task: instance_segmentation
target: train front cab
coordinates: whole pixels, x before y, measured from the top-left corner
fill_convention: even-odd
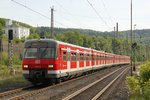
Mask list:
[[[57,70],[58,63],[57,58],[58,60],[57,43],[55,41],[41,40],[31,40],[26,42],[25,41],[25,45],[24,49],[22,65],[23,73],[24,78],[28,80],[33,83],[41,83],[49,81],[53,81],[49,79],[53,79],[57,77],[55,72],[52,73],[51,70]]]

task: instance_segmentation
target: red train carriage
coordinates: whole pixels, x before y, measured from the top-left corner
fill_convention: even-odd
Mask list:
[[[115,65],[118,64],[126,64],[130,62],[130,58],[128,56],[124,56],[107,53],[106,53],[102,51],[94,50],[90,48],[86,48],[74,45],[71,44],[58,41],[49,39],[37,39],[33,40],[29,40],[25,42],[24,46],[23,63],[22,62],[23,75],[26,79],[35,84],[35,83],[39,82],[44,83],[42,82],[56,81],[57,79],[64,78],[64,77],[67,78],[80,74],[90,71],[94,69],[98,69],[102,67]]]

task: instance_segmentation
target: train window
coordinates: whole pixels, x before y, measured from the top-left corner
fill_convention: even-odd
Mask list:
[[[80,60],[84,60],[84,58],[83,54],[80,54]]]
[[[99,58],[99,60],[102,60],[102,55],[100,55]]]
[[[86,60],[90,60],[90,55],[88,53],[86,56]]]
[[[107,58],[107,56],[105,54],[103,57],[103,60],[106,60]]]
[[[40,48],[40,58],[56,58],[57,53],[56,52],[56,48]]]
[[[76,61],[77,60],[76,57],[76,53],[71,53],[71,59],[72,61]]]
[[[100,60],[103,60],[103,56],[101,54],[100,56]]]
[[[109,59],[110,60],[113,58],[110,56]]]
[[[63,52],[63,61],[66,61],[66,52]]]
[[[101,59],[104,60],[104,56],[102,55],[101,54]]]
[[[38,58],[38,55],[37,48],[25,48],[24,51],[24,58]]]
[[[109,60],[109,57],[107,55],[106,59]]]
[[[99,55],[99,60],[101,60],[101,55]]]
[[[101,55],[99,55],[99,60],[101,60]]]
[[[99,60],[99,55],[97,55],[97,60]]]

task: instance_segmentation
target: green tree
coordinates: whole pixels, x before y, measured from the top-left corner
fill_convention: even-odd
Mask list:
[[[7,52],[2,52],[2,59],[0,60],[0,64],[4,65],[8,65],[8,56]]]
[[[14,38],[14,42],[17,44],[20,43],[21,40],[18,38]]]
[[[140,75],[143,81],[146,82],[150,79],[150,62],[147,62],[147,63],[141,66],[140,71]]]
[[[35,33],[34,34],[30,34],[28,38],[26,39],[36,39],[40,38],[39,34]]]
[[[140,84],[138,78],[134,76],[130,76],[126,78],[126,81],[128,85],[127,85],[130,92],[130,95],[131,93],[133,97],[136,98],[140,96]]]
[[[83,47],[85,47],[94,48],[95,46],[94,45],[94,41],[93,43],[92,37],[86,34],[83,34],[82,39],[83,37]]]
[[[144,94],[143,92],[144,96],[144,100],[150,100],[150,78],[145,84],[143,90]]]
[[[127,81],[128,88],[130,92],[130,94],[131,100],[150,100],[150,61],[149,61],[144,64],[140,66],[140,72],[139,76],[131,76],[127,77],[126,83]]]

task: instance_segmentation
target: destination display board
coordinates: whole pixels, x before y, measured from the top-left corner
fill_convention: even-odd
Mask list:
[[[37,46],[36,47],[38,46],[43,47],[45,47],[49,44],[46,42],[32,42],[31,45],[33,47]]]

